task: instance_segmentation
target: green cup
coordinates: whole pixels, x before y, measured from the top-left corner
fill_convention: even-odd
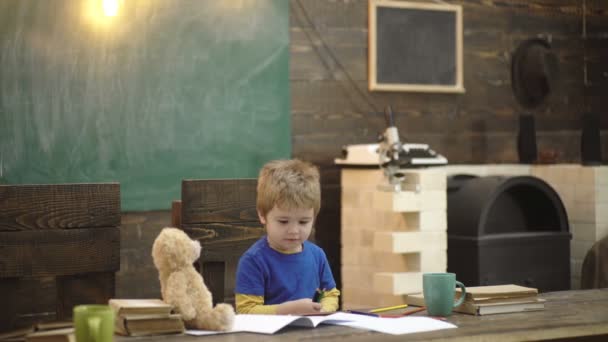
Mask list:
[[[73,308],[73,312],[75,332],[77,342],[112,342],[114,338],[114,312],[110,306],[106,305],[79,305]]]
[[[427,311],[430,316],[447,316],[451,315],[453,308],[461,305],[465,298],[466,292],[466,288],[461,282],[457,281],[454,273],[423,273],[423,294]],[[462,289],[462,295],[459,300],[455,303],[455,289],[456,285]]]

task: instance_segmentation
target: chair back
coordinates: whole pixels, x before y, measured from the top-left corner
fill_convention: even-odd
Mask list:
[[[197,266],[213,296],[214,303],[226,302],[234,305],[234,295],[236,268],[240,257],[252,244],[264,234],[264,230],[257,216],[256,209],[256,179],[232,179],[228,180],[182,180],[181,211],[181,228],[192,238],[200,241],[202,246],[201,256]]]

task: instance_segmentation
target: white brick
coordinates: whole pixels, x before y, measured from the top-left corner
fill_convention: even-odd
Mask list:
[[[419,255],[415,253],[409,254],[397,254],[383,253],[377,252],[375,255],[374,265],[375,263],[375,272],[381,271],[386,272],[416,272],[420,271],[420,260]]]
[[[598,225],[603,225],[608,224],[608,203],[598,203],[596,206],[595,210],[596,216],[595,215],[595,220]]]
[[[343,245],[341,249],[342,261],[342,265],[351,266],[361,266],[361,267],[374,265],[374,256],[376,252],[370,247],[353,246]]]
[[[403,232],[410,231],[447,231],[447,210],[434,210],[418,212],[393,212],[381,210],[375,210],[373,214],[368,216],[374,217],[375,221],[376,230],[381,231]],[[358,216],[361,216],[361,212],[359,212]]]
[[[493,175],[516,176],[529,175],[531,174],[531,170],[530,166],[526,165],[510,164],[497,164],[493,165],[487,165],[487,175]]]
[[[360,213],[355,209],[342,206],[341,211],[341,230],[343,234],[349,231],[357,230],[358,227],[357,220],[360,215]]]
[[[341,206],[345,208],[360,208],[361,206],[360,199],[362,190],[360,188],[349,186],[343,186],[341,189]]]
[[[550,170],[545,166],[541,166],[543,165],[539,166],[533,166],[530,171],[531,171],[531,175],[544,180],[548,178],[549,176]]]
[[[342,186],[354,186],[362,188],[366,188],[375,189],[377,185],[384,181],[385,177],[382,170],[378,169],[355,169],[343,168],[341,174],[341,182]]]
[[[429,211],[424,211],[419,213],[419,217],[420,223],[418,229],[421,231],[447,231],[447,210],[431,210]]]
[[[392,192],[384,191],[376,191],[373,195],[373,206],[375,209],[382,210],[400,212],[405,212],[426,211],[446,209],[447,207],[447,199],[445,191],[409,192],[411,191]]]
[[[578,179],[578,173],[580,166],[568,165],[563,165],[561,171],[561,177],[562,177],[560,181],[567,184],[573,184],[577,185]]]
[[[608,186],[608,166],[600,166],[595,168],[595,180],[596,184],[600,185],[604,185]]]
[[[596,227],[596,232],[595,230],[596,236],[595,242],[596,241],[600,240],[603,238],[607,236],[608,236],[608,223],[598,223]]]
[[[595,172],[594,167],[581,166],[579,169],[578,175],[578,179],[577,184],[582,185],[589,186],[593,186],[595,183]]]
[[[596,203],[608,203],[608,185],[602,185],[596,184],[595,187],[595,197]]]
[[[449,177],[454,175],[465,174],[480,176],[484,176],[486,173],[486,169],[485,165],[449,165],[445,167],[446,175]]]
[[[422,292],[422,273],[417,272],[393,273],[382,272],[374,274],[374,291],[379,293],[395,295],[401,295]]]
[[[419,271],[423,273],[447,272],[447,250],[425,250],[420,253],[420,266]]]
[[[395,253],[408,253],[419,252],[425,250],[443,250],[447,249],[447,236],[446,232],[397,232],[391,233],[377,232],[374,236],[374,241],[373,246],[374,250]]]
[[[582,203],[591,203],[591,204],[595,203],[596,198],[595,197],[595,186],[587,184],[581,184],[574,187],[574,198],[575,202]]]
[[[596,242],[596,225],[591,223],[582,223],[574,222],[570,224],[570,228],[572,233],[572,241],[581,241]]]
[[[373,275],[375,270],[371,267],[349,266],[342,266],[342,280],[344,284],[357,284],[358,287],[369,288],[373,287]]]
[[[427,170],[418,172],[416,175],[415,183],[409,183],[413,185],[417,185],[420,191],[445,191],[447,187],[447,177],[444,169],[429,169]],[[406,173],[406,180],[409,174],[410,173]]]
[[[564,204],[565,205],[571,206],[574,204],[575,200],[575,185],[569,184],[556,184],[549,182],[547,182],[558,194],[561,200]]]
[[[355,230],[351,231],[346,234],[342,235],[342,242],[343,246],[352,246],[353,248],[362,247],[371,247],[373,242],[373,238],[376,231],[370,230],[362,229],[360,230]]]
[[[419,212],[405,213],[395,212],[379,210],[374,210],[374,214],[369,216],[375,216],[376,228],[377,231],[411,231],[418,230],[419,224]]]
[[[573,206],[569,207],[567,213],[570,221],[576,222],[591,223],[595,223],[596,219],[595,214],[595,210],[594,206],[590,203],[580,203],[576,202]]]
[[[593,244],[593,242],[585,241],[571,241],[571,258],[575,259],[576,260],[583,260],[587,253],[589,251]]]

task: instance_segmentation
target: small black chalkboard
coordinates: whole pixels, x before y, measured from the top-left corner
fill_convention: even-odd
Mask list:
[[[464,92],[462,60],[462,7],[457,5],[405,2],[399,1],[370,1],[369,16],[369,90],[390,91],[453,92]]]

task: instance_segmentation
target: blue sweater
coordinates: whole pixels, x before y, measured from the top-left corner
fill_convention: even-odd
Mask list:
[[[288,301],[306,298],[312,299],[317,288],[327,290],[334,289],[336,285],[325,254],[321,248],[308,241],[304,241],[302,252],[291,254],[283,254],[271,248],[268,243],[266,235],[252,245],[241,257],[237,268],[235,292],[239,294],[263,296],[265,305],[279,304]]]

